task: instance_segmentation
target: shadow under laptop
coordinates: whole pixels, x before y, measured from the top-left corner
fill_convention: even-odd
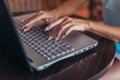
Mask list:
[[[13,76],[13,80],[14,80],[15,77],[22,78],[24,75],[24,79],[27,80],[33,79],[48,80],[48,79],[51,80],[50,78],[51,78],[57,74],[58,74],[72,68],[74,69],[75,66],[82,63],[84,61],[91,57],[96,55],[96,53],[95,48],[89,51],[92,53],[88,53],[90,52],[88,51],[79,55],[77,55],[68,59],[63,60],[57,63],[56,63],[48,68],[42,71],[36,72],[32,73],[34,74],[29,73],[25,67],[21,67],[24,66],[10,56],[10,54],[6,54],[5,51],[1,50],[0,55],[0,65],[1,63],[0,70],[0,75],[6,78],[2,79],[3,80],[8,80],[7,78],[11,77],[12,78]],[[38,76],[36,78],[36,75],[40,75]]]

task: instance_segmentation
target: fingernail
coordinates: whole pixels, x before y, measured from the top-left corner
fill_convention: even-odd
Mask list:
[[[58,37],[54,39],[56,40],[54,41],[58,41]]]
[[[55,40],[56,41],[57,41],[56,37]]]
[[[48,31],[48,27],[46,27],[45,31]]]
[[[20,21],[24,22],[24,18],[23,20]]]
[[[63,35],[62,38],[63,39],[66,37]]]
[[[30,25],[28,24],[28,23],[24,25],[26,26]]]
[[[24,26],[20,28],[23,30],[27,27],[24,25]]]
[[[26,32],[26,29],[24,29],[23,32]]]
[[[27,32],[28,30],[29,29],[24,29],[23,32]]]
[[[47,18],[46,21],[47,22],[50,20]]]
[[[52,38],[51,35],[48,39],[49,40],[53,39]]]

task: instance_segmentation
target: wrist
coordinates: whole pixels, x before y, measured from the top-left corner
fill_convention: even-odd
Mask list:
[[[99,26],[103,26],[98,23],[93,21],[89,21],[88,19],[87,25],[88,23],[87,28],[87,30],[86,31],[94,33],[96,33],[96,31],[100,30],[99,27]]]
[[[92,25],[93,23],[91,21],[87,20],[86,22],[85,31],[90,31],[92,29]]]

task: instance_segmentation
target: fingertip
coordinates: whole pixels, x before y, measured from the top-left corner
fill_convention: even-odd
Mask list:
[[[32,22],[28,22],[30,23],[25,24],[26,29],[27,28],[32,26],[34,24]]]
[[[49,36],[48,40],[51,40],[52,38],[53,37]]]
[[[52,24],[51,23],[50,25],[49,25],[46,27],[48,31],[49,30],[53,28]]]
[[[24,22],[25,20],[26,19],[22,19],[21,22]]]
[[[66,36],[64,34],[61,39],[64,39]]]
[[[20,28],[23,30],[28,27],[25,25],[24,26]]]
[[[26,32],[30,30],[31,29],[31,25],[27,24],[22,28],[24,33],[25,32]]]
[[[50,30],[50,25],[49,25],[45,28],[45,32],[46,31]]]
[[[20,27],[21,31],[24,31],[25,28],[22,27],[21,29]]]
[[[21,22],[24,22],[24,20],[21,20]]]
[[[23,30],[25,27],[26,26],[22,26],[21,29]]]
[[[27,32],[27,29],[24,29],[23,32]]]
[[[25,27],[29,26],[29,23],[28,23],[24,25],[26,26]]]
[[[47,18],[44,20],[47,22],[49,22],[49,19]]]
[[[32,28],[27,27],[29,28],[26,28],[22,31],[26,32],[30,30]]]
[[[50,30],[49,26],[45,28],[45,31],[49,31]]]
[[[55,41],[58,41],[60,39],[57,37],[56,36]]]
[[[44,31],[48,31],[48,27],[46,27]]]

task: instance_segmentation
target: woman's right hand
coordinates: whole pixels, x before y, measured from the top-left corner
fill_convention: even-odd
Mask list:
[[[55,21],[59,18],[59,16],[56,12],[52,11],[41,11],[37,13],[22,20],[22,22],[26,23],[22,28],[23,31],[25,32],[30,30],[31,28],[41,26],[39,25],[47,24],[51,23]]]

